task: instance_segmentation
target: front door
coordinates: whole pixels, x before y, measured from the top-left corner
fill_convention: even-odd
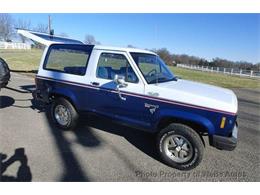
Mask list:
[[[143,127],[148,126],[150,122],[147,113],[147,109],[145,109],[145,101],[140,95],[144,94],[144,84],[138,77],[136,73],[129,62],[129,60],[125,52],[101,52],[100,50],[98,62],[96,69],[96,76],[92,78],[91,84],[97,87],[97,90],[95,92],[94,101],[92,105],[95,111],[102,114],[107,115],[122,121],[123,122],[130,123],[134,125]],[[117,89],[117,84],[114,80],[116,75],[123,78],[126,85]]]

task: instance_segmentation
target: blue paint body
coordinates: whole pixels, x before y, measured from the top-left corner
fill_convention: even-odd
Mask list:
[[[150,99],[144,96],[136,96],[130,93],[124,93],[122,90],[123,96],[127,98],[126,102],[119,99],[118,93],[115,89],[115,84],[113,87],[113,82],[107,86],[94,87],[92,86],[75,83],[71,83],[60,80],[48,79],[37,77],[37,89],[41,91],[45,91],[49,89],[48,94],[55,94],[63,96],[69,99],[76,108],[78,112],[94,112],[111,118],[122,123],[151,132],[155,132],[159,130],[158,128],[159,122],[165,118],[172,118],[184,121],[196,123],[201,126],[207,131],[208,135],[230,136],[231,133],[236,121],[236,115],[232,115],[196,108],[171,103],[163,102],[154,98]],[[145,103],[160,106],[152,115],[149,109],[145,108]],[[221,129],[220,125],[222,117],[226,117],[226,122],[225,127]]]

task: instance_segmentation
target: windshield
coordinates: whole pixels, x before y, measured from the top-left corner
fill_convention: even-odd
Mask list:
[[[161,60],[159,56],[151,54],[141,53],[131,53],[131,55],[133,58],[136,64],[142,73],[146,80],[148,84],[158,83],[165,82],[169,81],[176,80],[175,76],[173,74],[169,69],[165,63]]]

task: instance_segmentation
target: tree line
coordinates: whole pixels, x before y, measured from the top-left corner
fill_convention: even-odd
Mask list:
[[[160,49],[153,49],[152,51],[156,52],[165,62],[168,66],[173,66],[177,64],[200,65],[198,66],[220,67],[238,69],[244,69],[249,70],[260,71],[260,63],[258,63],[254,64],[249,62],[243,61],[232,61],[224,59],[218,58],[214,58],[210,61],[207,60],[199,57],[182,54],[179,55],[170,53],[166,48],[162,48]]]
[[[36,31],[46,33],[44,32],[48,32],[48,26],[47,24],[39,23],[38,25],[34,26],[32,26],[30,21],[28,20],[24,20],[20,19],[16,20],[9,14],[2,13],[1,15],[0,13],[0,40],[8,42],[12,42],[13,40],[19,38],[23,44],[26,40],[26,38],[22,36],[17,37],[19,36],[16,33],[15,29],[17,28],[24,29],[30,29]]]
[[[11,42],[18,39],[23,43],[25,43],[27,39],[23,36],[17,34],[15,29],[17,28],[21,29],[25,29],[43,33],[49,33],[49,28],[47,23],[38,23],[35,27],[31,24],[30,20],[21,20],[23,19],[14,20],[12,16],[9,14],[4,13],[0,14],[0,41]],[[89,44],[101,44],[100,42],[96,40],[94,36],[89,34],[85,35],[84,43]],[[44,46],[38,43],[34,42],[31,47],[38,48],[43,48]],[[57,36],[65,37],[69,37],[66,33],[62,32],[62,33],[57,34]]]

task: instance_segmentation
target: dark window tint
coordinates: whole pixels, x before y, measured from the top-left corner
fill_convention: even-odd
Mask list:
[[[137,83],[138,81],[138,79],[132,68],[129,63],[125,56],[121,54],[103,53],[100,56],[97,67],[97,74],[96,74],[98,78],[113,80],[115,75],[121,75],[125,77],[126,82]]]
[[[85,74],[88,61],[90,54],[92,50],[92,47],[75,45],[71,45],[67,44],[69,45],[52,45],[49,50],[47,56],[47,61],[46,59],[44,68],[48,70],[50,70],[67,73],[70,74],[80,75],[84,75]]]

